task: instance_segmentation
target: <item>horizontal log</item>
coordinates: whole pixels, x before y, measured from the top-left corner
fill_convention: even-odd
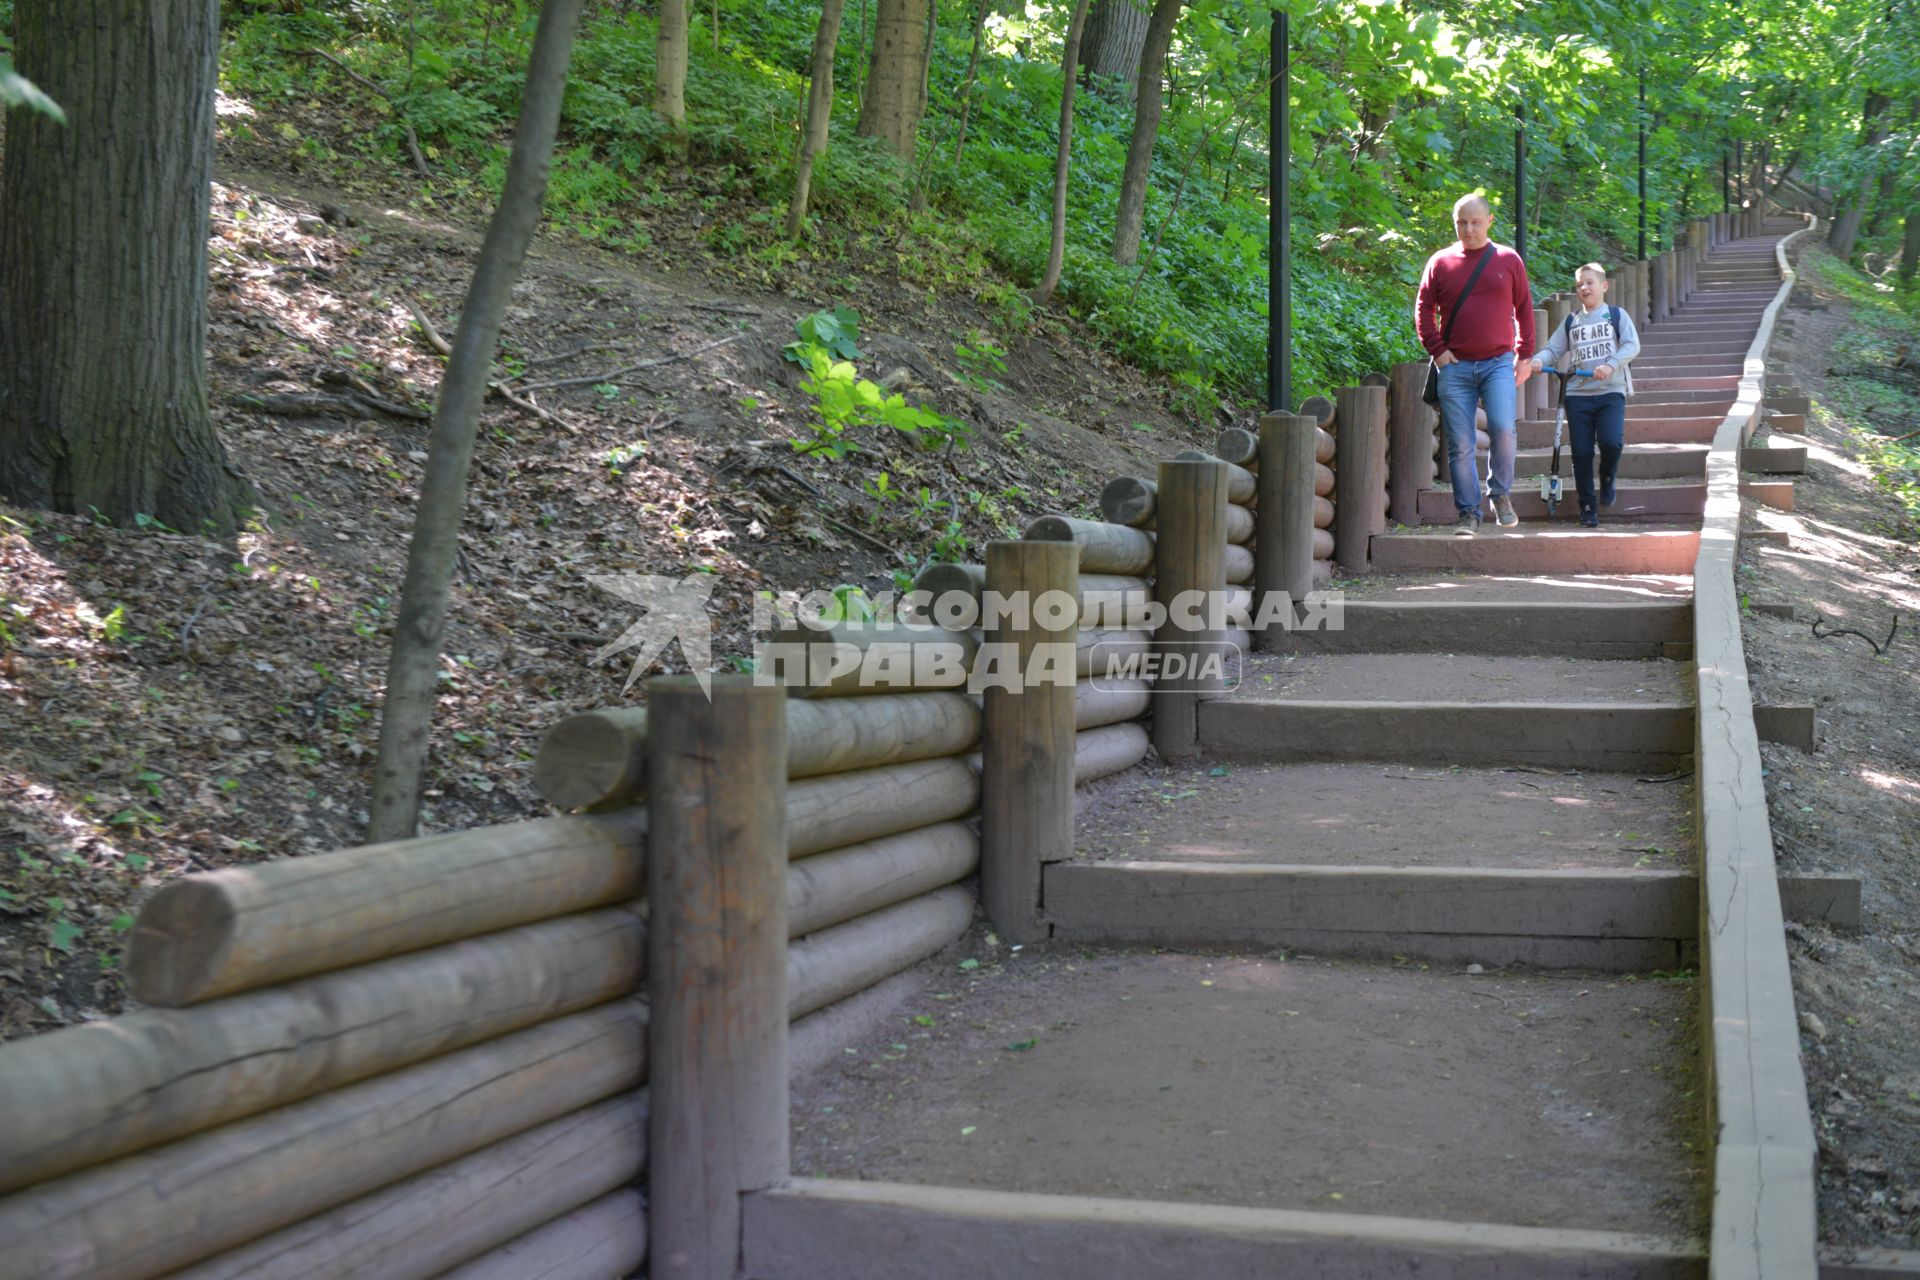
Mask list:
[[[1227,584],[1240,584],[1250,582],[1254,574],[1254,555],[1250,548],[1236,544],[1228,544],[1224,550],[1223,561],[1224,577]]]
[[[802,778],[960,753],[972,747],[979,737],[980,713],[961,692],[930,691],[796,701],[787,710],[788,777]],[[540,746],[534,769],[535,786],[550,802],[563,808],[596,807],[640,798],[645,792],[646,714],[645,708],[608,708],[571,715],[550,730]]]
[[[126,970],[132,995],[151,1006],[176,1006],[357,964],[636,897],[642,892],[644,810],[625,810],[603,815],[554,818],[395,842],[184,877],[160,888],[141,911],[130,934]]]
[[[1258,438],[1256,433],[1247,429],[1235,427],[1222,430],[1216,442],[1215,455],[1230,463],[1250,468],[1256,467],[1258,455]]]
[[[1244,467],[1228,462],[1228,497],[1230,502],[1244,505],[1252,502],[1257,491],[1257,481],[1255,475]],[[1174,461],[1220,461],[1215,455],[1199,450],[1190,449],[1181,451],[1174,456]]]
[[[1103,516],[1109,521],[1131,527],[1150,526],[1154,520],[1157,506],[1157,485],[1155,481],[1134,477],[1118,477],[1108,482],[1101,492],[1099,503]]]
[[[797,938],[918,896],[965,878],[978,868],[980,838],[963,822],[946,822],[814,855],[791,863],[787,872],[788,937]]]
[[[1075,728],[1081,730],[1137,719],[1146,713],[1150,699],[1150,687],[1145,680],[1103,679],[1096,683],[1082,683],[1075,687]]]
[[[1330,529],[1333,523],[1335,512],[1334,504],[1326,498],[1315,497],[1313,507],[1313,528],[1318,529]]]
[[[617,1191],[569,1213],[490,1252],[443,1274],[438,1280],[614,1280],[635,1274],[648,1256],[647,1212],[644,1199],[638,1191]]]
[[[1322,529],[1315,529],[1313,536],[1313,559],[1318,560],[1331,560],[1334,552],[1334,541],[1332,533],[1328,530]]]
[[[1144,630],[1100,629],[1084,629],[1076,632],[1076,676],[1084,680],[1096,670],[1105,671],[1110,661],[1124,661],[1132,654],[1149,652],[1151,645],[1152,635]]]
[[[1123,575],[1082,574],[1080,578],[1081,628],[1114,628],[1136,630],[1144,627],[1152,597],[1152,586],[1143,578]]]
[[[795,1019],[852,995],[932,955],[964,935],[973,920],[975,897],[969,889],[949,886],[797,940],[789,946],[788,979],[789,1017]]]
[[[625,1000],[564,1018],[32,1188],[0,1201],[0,1280],[146,1280],[227,1250],[640,1084],[646,1069],[645,1013],[640,1003]]]
[[[914,590],[927,593],[936,598],[949,591],[978,595],[985,587],[985,565],[974,563],[941,562],[928,565],[915,577]]]
[[[1037,519],[1026,528],[1025,539],[1036,541],[1072,541],[1080,547],[1079,569],[1084,573],[1143,575],[1150,572],[1154,561],[1155,540],[1151,534],[1120,524],[1049,515]]]
[[[311,1280],[331,1276],[378,1276],[385,1280],[429,1280],[632,1182],[644,1170],[648,1135],[645,1091],[620,1094],[527,1131],[174,1273],[168,1280]]]
[[[963,688],[966,683],[965,672],[971,668],[975,649],[965,634],[923,621],[882,624],[841,622],[822,627],[793,626],[780,629],[773,637],[775,669],[762,673],[787,685],[794,696],[810,699]]]
[[[610,908],[495,933],[187,1009],[150,1009],[13,1043],[0,1052],[0,1116],[6,1117],[0,1190],[10,1190],[238,1120],[632,993],[644,977],[645,925],[628,909]]]
[[[958,757],[879,767],[794,782],[787,786],[788,857],[798,858],[966,816],[979,806],[979,777]]]
[[[1123,770],[1141,762],[1146,756],[1150,741],[1147,727],[1137,722],[1128,722],[1084,730],[1076,734],[1075,755],[1075,785],[1081,785]]]
[[[1255,522],[1253,512],[1245,506],[1229,503],[1226,509],[1226,541],[1231,544],[1245,544],[1253,539],[1255,531]]]
[[[1314,492],[1316,497],[1326,497],[1332,494],[1335,483],[1335,478],[1333,470],[1324,464],[1316,463],[1314,477]]]
[[[1334,436],[1324,429],[1324,422],[1320,427],[1316,427],[1315,444],[1315,459],[1318,464],[1330,465],[1334,462],[1337,451],[1337,442]]]
[[[1336,406],[1333,400],[1325,396],[1315,395],[1302,401],[1297,411],[1299,415],[1311,417],[1319,427],[1325,428],[1331,425],[1336,413]]]

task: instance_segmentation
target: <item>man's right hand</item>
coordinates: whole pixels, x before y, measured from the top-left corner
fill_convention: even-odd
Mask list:
[[[1437,368],[1443,368],[1457,361],[1457,357],[1449,350],[1443,350],[1440,354],[1434,357],[1434,363]]]

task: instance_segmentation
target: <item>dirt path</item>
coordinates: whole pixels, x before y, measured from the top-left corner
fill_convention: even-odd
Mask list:
[[[1757,612],[1743,624],[1746,652],[1757,699],[1815,706],[1819,748],[1811,754],[1768,743],[1762,746],[1777,857],[1784,870],[1856,874],[1862,881],[1863,928],[1855,934],[1817,927],[1791,929],[1789,941],[1810,1103],[1821,1147],[1819,1202],[1822,1237],[1833,1244],[1913,1250],[1920,1247],[1920,632],[1920,531],[1903,521],[1891,497],[1876,487],[1859,458],[1866,423],[1845,416],[1840,383],[1828,376],[1835,344],[1852,322],[1847,302],[1815,291],[1822,310],[1791,307],[1792,336],[1778,344],[1792,378],[1815,402],[1807,424],[1808,468],[1796,486],[1795,511],[1756,513],[1755,524],[1786,534],[1787,546],[1752,543],[1741,565],[1742,587],[1754,605],[1790,607],[1792,618]],[[1902,620],[1893,645],[1881,656],[1859,638],[1815,639],[1811,629],[1816,617],[1884,639],[1895,614]]]

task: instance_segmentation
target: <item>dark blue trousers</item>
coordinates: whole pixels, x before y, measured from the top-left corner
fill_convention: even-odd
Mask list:
[[[1597,396],[1568,395],[1565,399],[1573,467],[1580,507],[1584,511],[1596,509],[1597,502],[1593,461],[1596,444],[1600,454],[1600,476],[1603,484],[1615,477],[1624,445],[1625,395],[1615,392]]]

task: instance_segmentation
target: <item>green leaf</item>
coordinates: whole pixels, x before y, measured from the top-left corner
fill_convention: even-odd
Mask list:
[[[52,946],[66,953],[72,953],[74,943],[81,935],[81,927],[65,919],[53,921],[49,929],[49,940]]]
[[[114,918],[110,923],[110,927],[113,932],[120,933],[126,932],[134,926],[135,918],[132,914],[122,913]]]
[[[16,72],[10,58],[0,53],[0,108],[23,107],[47,116],[64,126],[68,122],[62,108],[30,81]]]
[[[1006,1050],[1012,1052],[1022,1052],[1030,1050],[1037,1045],[1037,1039],[1030,1039],[1010,1043],[1005,1046]]]

